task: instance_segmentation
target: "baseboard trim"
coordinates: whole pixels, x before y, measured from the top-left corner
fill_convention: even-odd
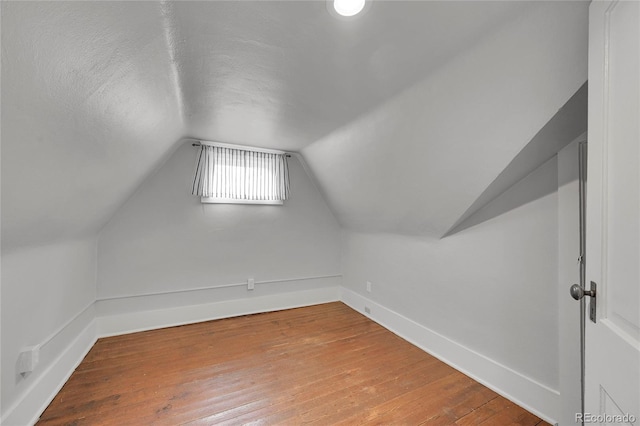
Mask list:
[[[437,333],[363,296],[341,286],[326,287],[250,298],[129,313],[102,313],[93,319],[42,374],[31,384],[20,400],[4,412],[0,423],[7,426],[35,424],[40,415],[66,382],[99,337],[104,337],[244,315],[288,309],[337,301],[341,301],[399,336],[550,423],[554,425],[559,406],[559,393],[518,372]],[[371,311],[365,313],[365,306]]]
[[[17,402],[2,412],[0,423],[5,426],[16,426],[33,425],[60,390],[95,343],[97,338],[194,323],[223,318],[288,309],[336,301],[340,301],[340,286],[331,286],[242,299],[238,299],[204,304],[194,304],[185,306],[128,313],[113,313],[103,312],[93,317],[93,312],[89,322],[53,362],[29,386]],[[68,323],[62,330],[63,332],[72,324]]]
[[[162,328],[232,317],[294,308],[336,301],[340,300],[340,287],[329,287],[276,294],[244,299],[235,299],[211,303],[191,305],[170,308],[114,314],[103,313],[98,318],[98,337],[106,337]]]
[[[96,319],[92,319],[80,333],[37,379],[31,384],[21,398],[3,413],[1,424],[7,426],[17,426],[32,425],[36,423],[42,413],[64,385],[97,340],[96,333]]]
[[[460,344],[353,291],[342,287],[341,292],[341,301],[379,324],[404,339],[515,403],[551,424],[555,424],[560,404],[560,397],[559,392],[539,383],[532,379],[477,352]],[[370,311],[366,313],[365,306]]]

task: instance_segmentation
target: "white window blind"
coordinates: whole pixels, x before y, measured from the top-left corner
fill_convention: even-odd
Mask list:
[[[233,203],[280,204],[289,197],[289,174],[286,153],[272,152],[264,150],[252,150],[244,148],[233,148],[221,144],[217,145],[202,142],[196,162],[196,167],[192,190],[192,194],[200,196],[203,202],[226,202]]]

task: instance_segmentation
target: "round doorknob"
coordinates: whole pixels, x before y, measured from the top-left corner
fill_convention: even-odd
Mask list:
[[[584,291],[580,285],[576,284],[575,284],[570,287],[570,293],[572,297],[576,300],[579,300],[584,297]]]
[[[575,284],[570,287],[570,293],[572,297],[576,300],[578,300],[582,299],[585,295],[587,296],[591,296],[591,297],[595,296],[595,290],[584,290],[580,285],[576,284]]]

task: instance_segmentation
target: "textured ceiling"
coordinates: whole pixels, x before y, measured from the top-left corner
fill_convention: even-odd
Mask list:
[[[166,41],[163,17],[158,4],[147,2],[2,2],[2,247],[48,242],[95,233],[182,135],[183,129],[174,69]]]
[[[271,147],[297,151],[370,110],[423,78],[430,72],[502,23],[530,9],[527,3],[502,2],[374,2],[365,15],[352,20],[337,19],[329,13],[325,1],[268,2],[178,2],[165,7],[184,100],[185,122],[192,136],[228,142]]]
[[[140,183],[185,136],[303,152],[338,220],[345,226],[367,230],[440,235],[449,228],[586,79],[587,2],[374,2],[364,15],[348,21],[331,16],[324,1],[276,2],[2,2],[2,247],[48,242],[97,232]]]

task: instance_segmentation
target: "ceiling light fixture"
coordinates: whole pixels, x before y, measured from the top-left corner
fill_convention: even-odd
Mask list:
[[[336,12],[341,16],[350,17],[355,15],[362,11],[365,5],[365,0],[334,0],[333,5]]]

